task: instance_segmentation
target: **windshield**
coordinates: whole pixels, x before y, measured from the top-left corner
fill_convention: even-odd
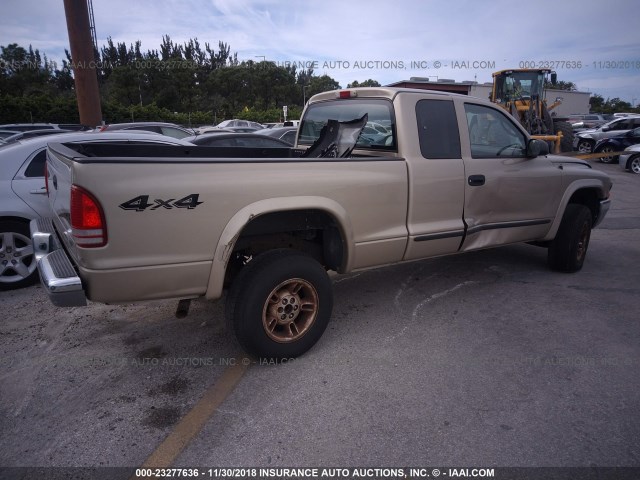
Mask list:
[[[498,82],[497,91],[497,97],[506,100],[512,100],[535,95],[540,95],[544,84],[544,74],[536,71],[529,72],[513,72],[502,75],[504,82]]]
[[[368,116],[368,123],[361,133],[356,143],[356,148],[391,150],[396,150],[395,129],[395,121],[391,102],[385,100],[365,98],[361,99],[345,99],[328,101],[309,105],[301,122],[298,145],[312,145],[319,137],[322,129],[330,119],[339,122],[348,122],[360,119],[366,115]]]

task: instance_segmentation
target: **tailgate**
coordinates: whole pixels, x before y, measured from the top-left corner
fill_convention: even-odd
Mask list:
[[[53,214],[54,224],[67,250],[75,259],[76,257],[74,246],[71,237],[70,210],[71,188],[73,181],[73,171],[72,167],[74,158],[79,154],[61,144],[50,144],[47,150],[46,179],[49,195],[49,201]]]

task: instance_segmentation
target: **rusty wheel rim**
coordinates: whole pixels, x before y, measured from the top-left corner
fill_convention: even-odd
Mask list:
[[[264,329],[269,338],[280,343],[287,343],[296,341],[306,334],[313,324],[317,316],[319,301],[317,292],[312,284],[302,279],[297,278],[284,281],[271,291],[264,305],[262,319]]]
[[[585,223],[582,227],[579,238],[578,243],[576,255],[578,261],[582,261],[586,253],[588,245],[589,239],[589,226]]]

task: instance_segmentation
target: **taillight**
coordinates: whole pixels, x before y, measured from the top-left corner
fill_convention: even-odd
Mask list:
[[[357,97],[357,92],[352,90],[341,90],[336,92],[336,96],[341,99],[345,99]]]
[[[87,191],[81,187],[72,184],[71,189],[71,202],[70,206],[72,235],[78,247],[92,248],[104,246],[107,242],[107,235],[106,224],[103,211],[98,201]]]
[[[45,163],[44,169],[45,187],[47,196],[49,196],[49,192],[48,175],[48,168],[46,160]]]

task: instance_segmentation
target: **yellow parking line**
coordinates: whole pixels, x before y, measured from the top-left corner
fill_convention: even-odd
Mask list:
[[[141,468],[168,468],[189,443],[197,434],[215,411],[232,392],[248,368],[248,362],[243,362],[238,359],[235,365],[228,367],[217,382],[208,389],[194,407],[185,415],[168,436],[145,461]]]
[[[604,157],[610,157],[628,154],[628,151],[609,152],[589,153],[583,153],[575,151],[573,152],[565,152],[558,154],[554,154],[556,155],[569,157],[581,159],[585,160],[592,159],[596,159]]]

